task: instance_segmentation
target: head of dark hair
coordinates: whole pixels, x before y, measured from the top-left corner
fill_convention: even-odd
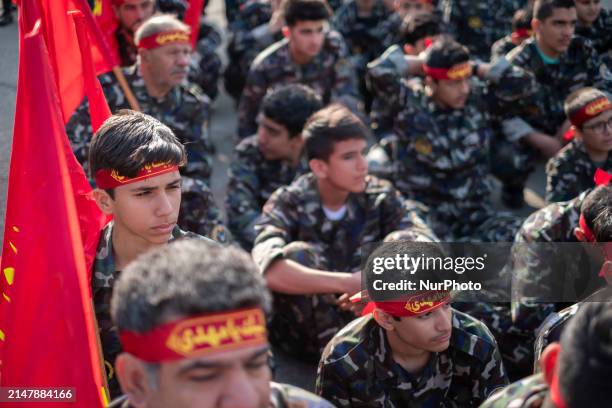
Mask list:
[[[409,14],[404,18],[400,27],[401,40],[403,44],[408,44],[413,45],[418,41],[433,36],[441,34],[441,30],[439,18],[434,13],[420,13],[416,14]]]
[[[280,87],[267,94],[264,98],[262,104],[262,111],[265,116],[271,120],[283,126],[288,130],[290,139],[300,134],[307,119],[315,112],[323,107],[322,101],[318,94],[308,86],[300,84],[292,84]]]
[[[581,212],[584,216],[587,226],[592,230],[597,242],[607,242],[612,241],[612,186],[606,185],[601,185],[592,190],[585,198],[581,205]]]
[[[102,169],[109,169],[116,170],[121,176],[130,177],[135,177],[142,167],[148,164],[163,162],[179,165],[183,165],[186,161],[185,147],[178,140],[170,128],[151,116],[130,110],[122,110],[107,119],[94,135],[89,148],[89,165],[91,178],[95,178],[96,172]]]
[[[530,7],[525,7],[527,8],[520,9],[515,12],[512,18],[512,30],[514,31],[518,29],[531,29],[531,21],[533,17],[533,9]]]
[[[569,118],[575,114],[578,111],[582,109],[590,103],[598,99],[603,98],[607,98],[607,95],[603,92],[595,88],[589,87],[584,87],[586,88],[581,88],[569,94],[565,100],[564,105],[564,110],[567,117]]]
[[[560,391],[568,407],[577,407],[600,406],[601,402],[609,399],[610,387],[610,380],[612,372],[612,300],[585,303],[571,320],[561,336],[561,349],[558,359],[558,367]]]
[[[470,57],[469,51],[466,47],[447,37],[433,44],[428,50],[425,57],[425,64],[433,68],[450,68],[458,64],[469,61]]]
[[[308,160],[315,159],[328,160],[334,150],[335,144],[347,140],[356,139],[367,140],[370,132],[358,117],[345,107],[339,104],[333,104],[317,112],[310,117],[304,126],[303,133],[305,150]]]
[[[536,0],[533,6],[533,18],[538,20],[543,21],[553,15],[554,9],[561,8],[575,8],[574,0]]]
[[[286,24],[290,27],[294,26],[298,21],[311,21],[328,20],[332,14],[331,10],[326,0],[284,0],[283,11]]]
[[[125,330],[140,333],[146,332],[172,319],[258,306],[267,312],[269,305],[269,296],[262,277],[254,263],[246,252],[233,247],[226,247],[199,239],[187,239],[174,242],[144,254],[128,265],[122,272],[114,287],[111,305],[111,313],[113,320],[119,331]]]

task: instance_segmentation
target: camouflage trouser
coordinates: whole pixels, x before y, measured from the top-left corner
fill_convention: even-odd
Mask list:
[[[535,169],[535,165],[539,157],[538,152],[532,147],[523,142],[510,141],[500,135],[496,134],[491,155],[491,173],[502,182],[505,189],[512,189],[521,192],[529,176]]]
[[[441,204],[431,215],[428,221],[439,238],[451,242],[460,242],[464,241],[471,242],[513,242],[516,234],[522,224],[523,219],[516,216],[511,213],[503,211],[498,211],[488,207],[484,208],[483,212],[467,214],[459,219],[447,216],[450,212],[445,210],[445,204]],[[470,219],[473,215],[477,219]],[[452,203],[448,203],[452,207]]]
[[[273,311],[270,323],[270,339],[273,344],[288,353],[314,362],[318,361],[322,351],[332,337],[349,322],[356,317],[353,313],[341,311],[336,305],[337,295],[331,294],[301,295],[292,295],[273,293]],[[322,270],[328,270],[328,264],[323,246],[299,241],[295,241],[283,247],[283,253],[286,259],[290,259],[305,266]]]

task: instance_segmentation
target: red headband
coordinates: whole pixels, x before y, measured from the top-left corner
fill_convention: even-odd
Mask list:
[[[150,36],[142,38],[138,43],[138,49],[152,49],[160,47],[165,45],[172,44],[190,44],[190,35],[188,31],[182,30],[172,30],[150,35]]]
[[[102,189],[111,189],[143,180],[151,177],[155,177],[160,175],[178,170],[178,165],[167,163],[153,163],[144,166],[134,178],[130,178],[120,175],[117,170],[105,169],[101,169],[96,172],[95,181],[97,188]]]
[[[463,63],[455,65],[450,68],[432,68],[423,63],[423,70],[427,76],[437,80],[456,80],[468,78],[472,75],[472,71],[473,69],[470,61],[468,61]]]
[[[511,35],[511,39],[515,42],[521,42],[525,39],[530,38],[533,33],[532,29],[522,28],[514,31]]]
[[[368,315],[376,308],[384,311],[395,317],[407,317],[418,316],[434,310],[450,301],[450,292],[446,291],[428,291],[408,297],[408,300],[396,301],[368,302],[362,312],[362,316]],[[353,302],[357,302],[361,301],[361,295],[350,298]]]
[[[184,319],[161,325],[146,333],[138,333],[126,331],[120,332],[120,339],[123,350],[147,362],[160,362],[194,357],[267,344],[266,322],[264,312],[259,307],[205,315]]]
[[[607,97],[601,97],[588,104],[581,109],[576,112],[569,118],[572,125],[576,127],[580,127],[587,121],[594,118],[603,112],[612,109],[612,104]]]

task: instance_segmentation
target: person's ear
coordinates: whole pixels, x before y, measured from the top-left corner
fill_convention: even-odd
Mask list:
[[[107,192],[101,189],[97,188],[93,190],[93,195],[96,202],[101,211],[111,216],[114,212],[114,201]]]
[[[403,45],[403,50],[406,55],[414,55],[416,54],[415,49],[411,44],[407,43]]]
[[[128,398],[131,406],[138,408],[143,408],[147,406],[146,404],[152,391],[149,376],[146,371],[144,363],[128,353],[121,353],[117,358],[115,363],[116,373],[119,383],[123,392]]]
[[[425,76],[424,84],[433,92],[431,93],[435,93],[437,89],[437,83],[434,79],[429,76]]]
[[[388,330],[393,330],[395,329],[393,316],[377,308],[375,308],[372,314],[375,320],[383,329]]]
[[[538,31],[541,25],[541,21],[535,18],[534,17],[531,21],[531,27],[534,33]]]
[[[552,384],[553,376],[554,378],[558,358],[561,348],[559,342],[555,342],[548,345],[543,352],[540,358],[540,364],[545,380],[548,385]]]
[[[580,227],[576,227],[574,230],[574,235],[578,241],[582,242],[586,242],[585,236],[583,231]]]
[[[328,174],[328,168],[327,164],[324,160],[318,159],[311,159],[309,162],[309,166],[311,170],[315,175],[318,179],[323,179],[327,178]]]
[[[286,25],[282,27],[281,31],[284,38],[290,38],[290,30],[289,26]]]

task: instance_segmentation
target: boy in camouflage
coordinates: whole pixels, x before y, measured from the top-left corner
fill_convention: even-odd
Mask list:
[[[112,316],[119,332],[124,350],[117,358],[117,373],[125,396],[113,402],[110,407],[175,408],[333,408],[329,402],[294,386],[272,382],[268,359],[269,346],[266,336],[265,315],[269,308],[269,296],[252,260],[242,251],[199,241],[183,241],[170,244],[141,256],[124,271],[117,283],[112,302]]]
[[[314,114],[304,127],[303,134],[307,158],[312,173],[305,174],[286,187],[282,187],[274,192],[266,204],[255,228],[258,233],[252,253],[255,260],[265,277],[269,288],[274,291],[274,308],[270,325],[272,342],[286,351],[313,360],[318,360],[320,352],[332,336],[355,316],[339,308],[350,304],[347,297],[359,291],[361,281],[360,264],[361,247],[365,244],[390,239],[417,240],[425,235],[428,240],[435,239],[413,209],[414,203],[405,201],[389,182],[369,176],[365,153],[368,130],[356,116],[342,106],[333,105]],[[344,295],[339,303],[336,294]]]
[[[520,45],[532,35],[531,25],[532,15],[532,9],[528,7],[516,11],[512,19],[512,32],[509,34],[497,40],[491,47],[491,61],[494,61],[504,56],[511,50]]]
[[[594,175],[596,170],[612,171],[612,155],[608,152],[612,151],[612,104],[606,94],[594,88],[584,88],[570,94],[566,100],[564,106],[565,113],[572,126],[568,134],[572,139],[559,153],[549,160],[546,169],[547,176],[546,199],[549,202],[565,201],[574,198],[582,192],[595,186]]]
[[[330,341],[322,355],[317,376],[316,392],[339,407],[375,406],[386,407],[476,407],[496,390],[508,383],[495,340],[485,325],[472,317],[451,308],[450,292],[413,290],[402,292],[373,292],[374,281],[381,279],[385,282],[401,282],[407,280],[416,283],[415,277],[425,272],[428,280],[433,281],[438,271],[417,269],[385,268],[384,274],[376,274],[373,268],[376,258],[387,260],[399,254],[414,258],[445,257],[436,244],[399,242],[382,244],[369,257],[364,270],[366,286],[370,303],[366,308],[367,314],[351,322]]]
[[[246,138],[235,148],[235,157],[231,164],[227,190],[226,209],[229,220],[228,224],[233,236],[245,250],[251,251],[255,235],[254,226],[263,206],[273,192],[280,187],[290,184],[296,176],[308,172],[308,165],[302,152],[303,141],[302,130],[305,123],[312,114],[322,108],[322,103],[318,95],[309,87],[299,84],[291,84],[276,89],[268,94],[263,101],[259,121],[257,134]]]

